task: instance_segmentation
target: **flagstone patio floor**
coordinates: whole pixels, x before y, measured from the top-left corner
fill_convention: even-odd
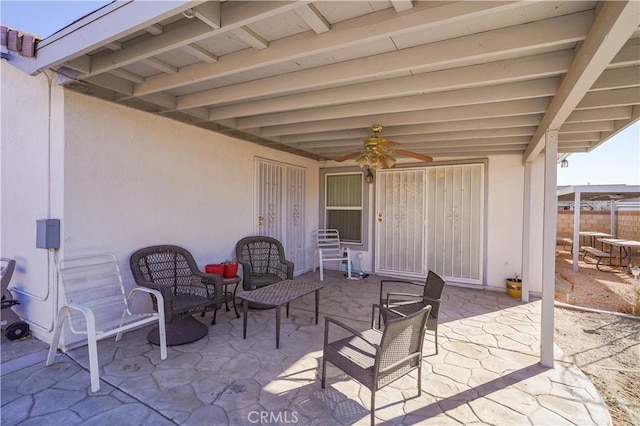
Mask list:
[[[320,321],[315,326],[313,293],[291,303],[289,319],[283,315],[279,349],[275,349],[275,315],[273,310],[250,310],[246,340],[242,338],[242,319],[222,309],[206,337],[191,344],[169,347],[169,358],[160,361],[160,350],[146,341],[147,328],[126,333],[120,342],[110,339],[98,343],[101,385],[99,393],[91,394],[86,345],[60,355],[51,367],[44,364],[47,345],[35,339],[11,342],[2,339],[1,415],[3,425],[241,425],[264,424],[333,425],[369,424],[370,391],[329,364],[326,389],[321,389],[319,379],[324,331],[324,316],[332,316],[362,331],[370,326],[371,304],[377,302],[380,277],[373,275],[361,280],[347,280],[338,271],[326,271],[320,302]],[[444,291],[439,331],[439,354],[435,354],[433,332],[426,332],[422,373],[422,392],[418,397],[415,371],[376,393],[376,423],[394,425],[444,425],[475,424],[510,425],[610,425],[611,419],[604,401],[583,373],[555,346],[555,369],[539,366],[541,301],[523,303],[503,293],[447,286]],[[319,283],[319,272],[307,273],[295,279]],[[198,318],[209,325],[212,313]],[[394,290],[416,291],[399,285]]]

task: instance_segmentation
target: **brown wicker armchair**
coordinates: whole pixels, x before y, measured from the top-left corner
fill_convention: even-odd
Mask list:
[[[407,315],[373,304],[372,321],[373,322],[376,307],[388,318],[392,315],[396,318],[387,320],[383,333],[374,328],[361,332],[329,317],[325,317],[325,333],[322,366],[321,387],[325,389],[326,379],[326,363],[329,362],[353,378],[371,391],[371,424],[374,425],[375,399],[375,392],[414,370],[418,370],[417,375],[418,395],[421,395],[421,381],[422,349],[424,340],[425,326],[431,306],[426,306],[415,312]],[[334,324],[350,333],[350,336],[329,342],[329,324]]]
[[[224,304],[233,300],[232,293],[225,291],[223,280],[220,275],[207,274],[199,270],[192,255],[184,248],[172,245],[159,245],[139,249],[130,256],[130,266],[136,284],[160,291],[164,298],[165,316],[167,324],[167,345],[177,345],[192,342],[205,336],[208,332],[208,327],[193,317],[194,314],[214,311],[212,324],[215,324],[217,310]],[[152,330],[148,337],[152,344],[157,337],[157,330]],[[154,309],[158,309],[154,300]]]
[[[438,318],[442,301],[441,299],[444,287],[446,283],[439,275],[430,270],[427,277],[425,284],[421,284],[403,280],[382,280],[380,284],[380,305],[387,307],[404,314],[408,314],[419,310],[428,305],[432,306],[426,326],[427,330],[434,331],[435,337],[435,353],[438,354]],[[384,294],[383,286],[390,283],[399,283],[412,285],[422,289],[422,294],[413,294],[389,292]],[[383,313],[382,320],[386,319]],[[391,318],[395,317],[392,314]]]
[[[294,266],[292,262],[285,259],[285,252],[283,246],[278,240],[271,237],[263,236],[250,236],[239,240],[236,245],[236,256],[238,263],[242,266],[243,276],[243,290],[250,291],[276,283],[284,280],[293,278]],[[272,307],[253,303],[249,303],[252,308],[263,308]]]

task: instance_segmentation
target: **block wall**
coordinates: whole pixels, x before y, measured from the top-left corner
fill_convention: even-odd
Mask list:
[[[616,214],[616,237],[626,239],[640,241],[640,211],[618,211]],[[606,211],[584,211],[580,213],[580,231],[597,231],[606,233],[610,233],[611,229],[610,224],[610,212]],[[573,224],[574,218],[573,211],[558,211],[557,237],[573,237]]]

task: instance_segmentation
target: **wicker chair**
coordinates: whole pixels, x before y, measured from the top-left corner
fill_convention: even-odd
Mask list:
[[[418,370],[417,376],[418,394],[421,395],[421,381],[422,349],[424,340],[425,326],[431,307],[427,306],[413,313],[407,315],[373,304],[372,321],[373,322],[376,307],[388,317],[392,315],[396,318],[387,320],[383,333],[374,328],[361,332],[329,317],[325,317],[325,333],[322,366],[321,387],[325,389],[326,379],[326,363],[329,362],[353,378],[371,391],[371,424],[374,425],[375,399],[375,392],[414,370]],[[329,324],[334,324],[350,333],[350,336],[329,342]]]
[[[222,276],[203,273],[198,268],[192,255],[184,248],[172,245],[159,245],[139,249],[130,256],[130,266],[135,282],[140,286],[151,288],[160,291],[164,298],[165,317],[167,324],[167,345],[177,345],[192,342],[205,336],[208,332],[208,327],[193,317],[193,314],[214,311],[212,325],[215,324],[217,310],[224,304],[233,300],[232,293],[225,291]],[[147,337],[153,344],[157,336],[157,330],[152,330]],[[154,310],[158,307],[154,303]]]
[[[444,287],[446,283],[439,275],[430,270],[424,285],[404,280],[382,280],[380,284],[380,305],[402,313],[407,314],[418,311],[427,305],[431,305],[432,307],[427,323],[427,330],[434,331],[435,335],[435,353],[438,354],[438,320],[441,304],[441,298]],[[398,293],[390,292],[385,295],[383,293],[383,287],[390,283],[399,283],[417,286],[422,288],[422,294],[418,294]],[[382,320],[385,321],[384,315],[382,315]],[[391,318],[395,318],[392,314]]]
[[[236,245],[236,256],[238,263],[242,266],[243,276],[243,290],[250,291],[276,283],[284,280],[293,278],[294,266],[292,262],[285,259],[285,252],[281,243],[277,240],[271,237],[263,236],[250,236],[239,240]],[[250,307],[259,309],[269,308],[273,307],[251,302]]]

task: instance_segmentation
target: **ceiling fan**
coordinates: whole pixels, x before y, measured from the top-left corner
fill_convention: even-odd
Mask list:
[[[382,169],[392,168],[396,165],[396,160],[391,154],[414,158],[426,162],[434,161],[432,157],[396,148],[401,143],[387,140],[379,135],[383,127],[382,125],[374,124],[371,128],[373,136],[368,138],[363,141],[363,149],[349,153],[334,160],[340,162],[355,158],[357,157],[356,162],[361,168],[367,166],[375,170]]]

